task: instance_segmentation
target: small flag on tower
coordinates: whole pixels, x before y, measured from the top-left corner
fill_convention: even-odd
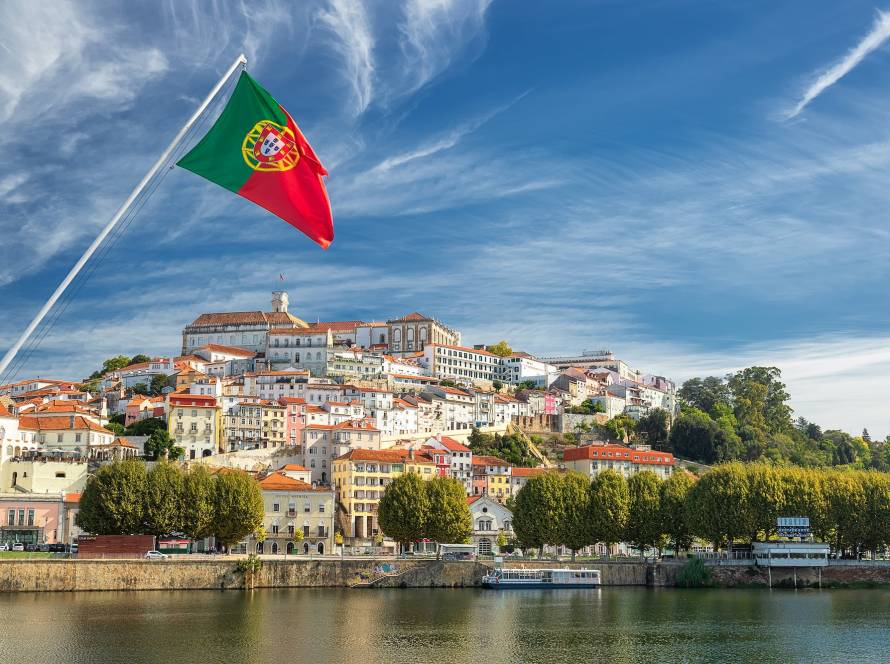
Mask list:
[[[224,110],[208,133],[177,164],[261,206],[300,230],[324,249],[333,241],[333,223],[329,199],[322,178],[328,174],[293,119],[279,103],[243,70],[235,89]]]

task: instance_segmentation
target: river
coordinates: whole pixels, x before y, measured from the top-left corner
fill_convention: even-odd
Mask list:
[[[443,662],[447,664],[545,662],[877,662],[890,660],[890,590],[771,591],[763,590],[692,590],[615,587],[598,590],[487,591],[483,590],[361,590],[305,589],[234,591],[54,593],[0,595],[0,648],[4,661],[55,664],[74,662],[254,662],[340,664]]]

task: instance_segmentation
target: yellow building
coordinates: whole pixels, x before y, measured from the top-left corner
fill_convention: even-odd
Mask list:
[[[262,413],[262,438],[264,447],[278,447],[285,445],[285,406],[277,402],[271,401],[261,401]]]
[[[473,495],[487,495],[503,504],[511,494],[511,475],[512,468],[509,463],[496,457],[476,455],[473,458]]]
[[[212,455],[220,451],[221,432],[222,428],[221,410],[214,396],[183,393],[171,393],[168,397],[168,431],[178,446],[185,449],[185,459],[194,459]]]
[[[377,518],[378,505],[387,485],[394,479],[406,472],[419,474],[423,480],[429,480],[436,476],[436,466],[431,457],[398,447],[385,450],[353,449],[333,461],[333,480],[339,502],[348,520],[348,529],[344,536],[368,541],[380,533]]]
[[[261,554],[304,554],[321,555],[334,553],[335,497],[334,491],[329,488],[317,488],[305,482],[290,476],[285,468],[272,473],[259,481],[263,493],[265,542],[256,542],[253,537],[248,545],[248,550]],[[303,534],[300,540],[294,540],[297,529]]]

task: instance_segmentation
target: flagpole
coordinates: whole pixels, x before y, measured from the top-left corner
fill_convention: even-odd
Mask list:
[[[188,131],[204,112],[234,72],[242,65],[248,63],[245,55],[241,54],[227,70],[194,113],[180,130],[162,154],[133,190],[108,223],[69,272],[18,339],[0,361],[0,377],[2,377],[7,368],[30,336],[101,244],[122,218],[145,187],[161,168]]]

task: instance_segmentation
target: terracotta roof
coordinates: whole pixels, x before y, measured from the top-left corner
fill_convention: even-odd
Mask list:
[[[308,471],[308,469],[301,465],[295,464],[287,464],[278,469],[281,471]]]
[[[437,379],[432,377],[416,375],[407,374],[391,373],[386,374],[392,378],[416,380],[428,382],[437,382]]]
[[[374,450],[355,448],[338,458],[337,460],[368,461],[373,461],[393,463],[399,463],[408,461],[412,461],[409,457],[410,450],[399,448],[392,448],[384,450]],[[434,464],[433,460],[424,454],[415,453],[413,462]]]
[[[210,406],[214,406],[218,403],[216,397],[212,395],[206,395],[183,393],[171,393],[169,397],[171,405],[175,402],[175,403],[183,405]]]
[[[406,315],[403,317],[395,319],[391,319],[387,322],[417,321],[422,320],[432,320],[427,316],[416,311]]]
[[[305,404],[306,402],[304,398],[292,397],[279,397],[279,402],[283,404]]]
[[[81,497],[81,493],[73,492],[75,493],[66,493],[64,498],[64,502],[72,503],[79,502]]]
[[[498,457],[480,455],[473,456],[473,466],[499,466],[508,467],[512,465]]]
[[[589,445],[584,447],[571,448],[564,450],[563,457],[565,461],[588,460],[592,459],[599,460],[617,460],[648,465],[674,465],[674,459],[672,454],[668,452],[648,451],[637,450],[620,445]]]
[[[0,403],[0,417],[13,417],[12,413],[11,413],[3,403]]]
[[[308,323],[288,313],[278,312],[249,311],[251,312],[234,312],[206,313],[201,315],[187,327],[229,325],[291,325],[297,327],[306,327]]]
[[[138,447],[132,443],[130,443],[126,438],[120,437],[115,439],[112,443],[112,445],[115,445],[134,449],[138,449]]]
[[[442,436],[440,442],[444,447],[450,451],[468,452],[472,451],[468,447],[460,443],[456,440],[452,438],[446,436]]]
[[[513,467],[511,474],[515,477],[531,477],[539,475],[549,471],[544,468],[533,468],[517,467]]]
[[[263,479],[259,480],[260,488],[267,491],[273,490],[282,491],[311,491],[315,490],[311,484],[292,478],[280,471],[276,471]]]
[[[256,353],[240,347],[223,345],[210,343],[202,346],[197,350],[205,349],[210,352],[214,352],[234,355],[247,358],[251,358],[256,356]]]
[[[467,499],[467,505],[471,505],[483,497],[484,496],[478,495],[474,496],[468,496]]]
[[[102,433],[113,434],[113,432],[96,423],[82,416],[61,416],[39,417],[32,415],[21,416],[19,423],[20,428],[24,429],[41,431],[64,430],[78,430],[85,429]]]

